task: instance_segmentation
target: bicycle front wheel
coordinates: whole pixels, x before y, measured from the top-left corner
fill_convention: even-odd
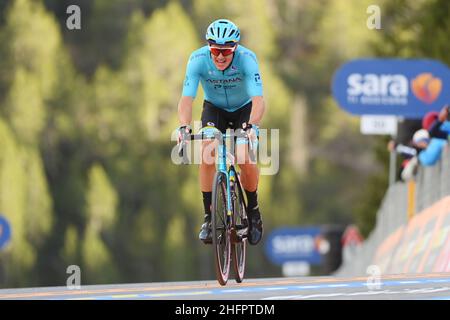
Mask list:
[[[232,256],[233,266],[235,277],[236,282],[240,283],[243,281],[245,269],[246,259],[246,251],[247,243],[245,235],[248,231],[248,222],[247,218],[246,209],[243,192],[238,178],[235,185],[235,189],[233,197],[233,224],[237,234],[238,234],[237,240],[238,241],[232,244]]]
[[[212,233],[212,239],[215,256],[215,267],[217,280],[222,286],[227,284],[230,268],[231,252],[230,232],[227,214],[227,196],[226,175],[221,172],[216,172],[213,185],[212,196],[212,217],[211,221]]]

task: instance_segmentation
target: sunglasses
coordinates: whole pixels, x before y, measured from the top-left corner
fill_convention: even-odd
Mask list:
[[[235,46],[227,48],[219,47],[209,46],[210,51],[214,56],[218,56],[221,54],[224,56],[228,56],[232,54],[235,50],[237,46]]]

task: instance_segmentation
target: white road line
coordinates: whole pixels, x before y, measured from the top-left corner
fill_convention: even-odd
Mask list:
[[[446,287],[442,288],[424,288],[418,289],[392,290],[384,290],[362,291],[352,292],[330,293],[303,295],[275,296],[263,298],[263,300],[276,300],[299,299],[325,298],[336,297],[352,297],[359,296],[382,295],[391,295],[395,294],[399,295],[410,294],[421,294],[432,293],[437,292],[450,291],[450,287]],[[398,298],[400,299],[403,297],[399,296]],[[435,300],[436,298],[430,298]]]
[[[260,299],[263,300],[285,300],[292,299],[298,296],[299,295],[290,295],[288,296],[279,296],[267,297]]]
[[[301,299],[321,298],[327,298],[340,296],[344,296],[346,294],[342,293],[331,293],[327,294],[322,294],[304,295],[299,295],[294,298]]]
[[[388,294],[393,293],[389,290],[385,290],[381,291],[376,290],[378,291],[374,291],[360,292],[348,293],[349,296],[368,295]]]
[[[146,297],[151,297],[155,298],[162,297],[181,296],[203,295],[207,294],[211,294],[214,292],[210,291],[198,291],[194,292],[176,292],[162,293],[148,294],[142,295]]]
[[[305,295],[298,295],[280,296],[268,297],[261,299],[264,300],[278,300],[297,299],[304,299],[316,297],[333,297],[345,295],[342,293],[331,293],[329,294],[325,294]]]
[[[450,288],[448,287],[445,287],[441,288],[426,288],[416,289],[412,289],[408,291],[406,292],[410,294],[421,293],[431,293],[435,292],[450,291]]]
[[[347,287],[349,287],[349,284],[333,284],[331,285],[327,285],[327,287],[332,288]]]

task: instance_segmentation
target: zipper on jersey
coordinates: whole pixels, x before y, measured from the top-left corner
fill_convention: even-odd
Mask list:
[[[223,75],[223,80],[224,82],[223,86],[225,94],[227,106],[228,110],[230,108],[228,98],[226,87],[225,84],[226,86],[225,77],[225,70],[222,71]]]

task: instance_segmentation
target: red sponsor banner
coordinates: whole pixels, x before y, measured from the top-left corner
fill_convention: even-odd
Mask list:
[[[402,238],[405,228],[404,226],[401,226],[384,241],[378,248],[375,254],[375,257],[372,263],[380,267],[382,273],[387,273],[392,256],[394,255]]]
[[[374,257],[374,263],[380,266],[383,273],[411,273],[434,272],[446,272],[450,271],[450,195],[430,207],[415,215],[406,226],[400,227],[378,246],[377,250]]]

